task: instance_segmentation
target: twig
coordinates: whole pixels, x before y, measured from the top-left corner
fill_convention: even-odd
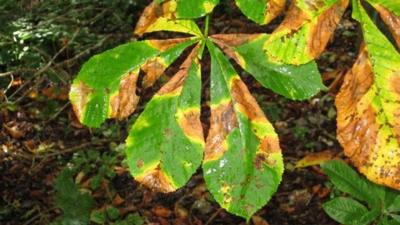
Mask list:
[[[47,120],[42,123],[45,124],[46,124],[55,119],[71,104],[69,102],[67,103],[57,112],[50,118]]]
[[[57,64],[55,65],[58,66],[63,66],[68,65],[77,60],[91,53],[91,51],[95,50],[97,48],[101,47],[104,43],[105,41],[111,37],[111,35],[108,35],[102,39],[95,45],[78,54],[71,58]]]
[[[80,29],[79,27],[75,32],[72,37],[68,42],[68,43],[63,46],[52,58],[49,62],[35,73],[34,74],[31,78],[18,88],[14,93],[9,96],[9,98],[11,98],[21,91],[24,88],[29,84],[32,79],[40,75],[49,69],[50,67],[54,62],[57,57],[72,43],[79,33]],[[27,93],[32,89],[30,87],[20,98],[15,101],[17,102],[23,99]]]
[[[219,214],[222,210],[222,208],[219,208],[207,221],[205,224],[205,225],[209,225]]]
[[[12,76],[12,74],[16,71],[8,71],[10,72],[0,73],[0,77],[11,76]]]

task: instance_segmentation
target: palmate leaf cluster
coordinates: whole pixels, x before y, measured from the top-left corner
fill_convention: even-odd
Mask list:
[[[220,34],[208,35],[209,18],[206,16],[204,32],[197,26],[195,19],[210,14],[219,0],[154,0],[144,11],[135,30],[135,35],[161,31],[180,32],[191,36],[186,38],[134,41],[92,57],[83,67],[71,86],[70,99],[78,119],[87,126],[98,127],[108,118],[125,119],[134,112],[140,98],[136,93],[137,87],[150,88],[164,72],[187,48],[190,52],[177,73],[155,94],[130,130],[126,143],[126,154],[131,174],[141,183],[157,191],[172,192],[183,186],[201,164],[207,186],[217,202],[230,212],[248,219],[259,209],[266,204],[278,187],[283,173],[283,162],[277,134],[228,59],[233,60],[265,87],[290,99],[297,100],[308,99],[325,88],[314,60],[323,52],[336,27],[349,4],[349,0],[302,0],[292,1],[284,20],[272,34]],[[345,84],[337,100],[338,112],[338,135],[347,155],[351,157],[360,170],[376,182],[399,188],[400,182],[394,174],[400,174],[399,157],[387,164],[385,157],[399,153],[400,130],[399,121],[395,116],[399,113],[399,52],[372,22],[359,0],[352,0],[353,16],[361,25],[365,41],[361,49],[359,60],[346,76]],[[286,0],[236,0],[236,5],[248,18],[259,24],[266,24],[284,11]],[[202,87],[200,61],[205,51],[211,55],[210,92],[211,119],[208,134],[204,135],[200,120]],[[388,22],[398,19],[399,5],[383,0],[368,0]],[[373,139],[366,152],[359,141],[364,138]],[[379,128],[373,131],[356,129],[361,126],[367,127],[372,124]],[[366,72],[372,77],[367,85],[361,76]],[[373,158],[375,154],[384,157],[373,163]],[[392,31],[396,31],[396,24],[387,23]],[[381,167],[385,173],[381,174],[376,173]],[[382,145],[382,140],[389,140],[386,145]],[[395,39],[398,33],[392,32]],[[386,51],[378,51],[378,47]]]

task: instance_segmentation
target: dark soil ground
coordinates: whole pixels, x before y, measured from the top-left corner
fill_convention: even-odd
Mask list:
[[[127,125],[131,124],[157,89],[162,85],[162,80],[153,89],[139,93],[143,96],[139,109],[129,121],[110,121],[100,129],[90,130],[78,124],[66,99],[59,95],[55,99],[62,107],[48,119],[44,120],[37,116],[48,108],[48,99],[53,98],[39,89],[37,97],[25,95],[16,112],[3,108],[0,113],[0,177],[1,209],[0,224],[47,224],[62,212],[55,208],[53,182],[59,173],[77,153],[93,149],[106,154],[120,146],[127,134]],[[310,154],[327,151],[341,156],[341,149],[335,138],[335,117],[334,98],[341,81],[342,72],[352,66],[358,47],[358,29],[356,24],[350,17],[350,12],[346,12],[325,52],[317,61],[325,82],[329,90],[321,93],[308,101],[299,102],[287,100],[263,88],[251,77],[238,68],[240,74],[278,132],[285,161],[286,170],[280,188],[269,203],[255,215],[251,223],[258,225],[266,224],[275,225],[326,225],[337,224],[324,213],[321,206],[329,197],[329,186],[326,177],[317,166],[302,168],[294,168],[297,161]],[[123,167],[124,163],[120,160],[114,166],[116,176],[91,195],[95,196],[97,209],[111,203],[117,206],[122,215],[137,212],[144,218],[147,224],[190,224],[201,225],[214,224],[229,225],[247,224],[244,220],[228,213],[219,207],[207,190],[200,170],[192,178],[186,186],[174,193],[168,194],[155,193],[138,184]],[[271,25],[260,27],[249,21],[230,3],[225,3],[216,9],[212,19],[210,33],[249,33],[270,32],[282,21],[283,16],[275,20]],[[202,121],[207,130],[209,112],[207,106],[209,59],[206,55],[203,64],[204,93]],[[178,60],[168,71],[167,75],[172,75],[182,61]],[[108,194],[110,187],[114,197],[118,195],[122,201],[110,201]],[[85,188],[85,180],[91,180],[90,174],[86,174],[81,184]],[[165,37],[164,33],[147,37]],[[40,87],[48,86],[45,81]],[[68,90],[68,85],[60,90]]]

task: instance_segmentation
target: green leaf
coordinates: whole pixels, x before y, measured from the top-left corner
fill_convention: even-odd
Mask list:
[[[298,0],[292,2],[285,19],[281,24],[270,36],[267,42],[265,43],[264,48],[272,61],[280,63],[293,64],[298,65],[308,63],[320,55],[324,50],[328,42],[348,5],[349,0],[324,0],[318,1]]]
[[[94,204],[93,200],[89,194],[80,192],[78,186],[74,183],[71,170],[65,168],[60,174],[57,178],[55,182],[56,198],[56,205],[63,211],[63,215],[57,219],[56,223],[66,225],[74,224],[75,225],[85,225],[89,223],[90,214],[90,210]]]
[[[203,156],[204,140],[200,118],[201,82],[201,73],[198,54],[199,44],[182,65],[180,70],[152,99],[146,106],[146,108],[132,127],[126,142],[126,152],[130,170],[135,179],[155,190],[165,192],[171,192],[185,185],[191,176],[196,170],[200,164]]]
[[[327,174],[331,181],[335,186],[337,188],[341,191],[347,193],[351,195],[359,200],[368,202],[369,206],[373,206],[380,202],[378,196],[377,198],[377,193],[372,192],[372,190],[376,190],[371,188],[372,184],[361,178],[352,168],[342,161],[338,160],[333,160],[322,164],[321,165],[322,170]]]
[[[283,162],[277,135],[262,111],[228,60],[223,54],[212,42],[208,41],[207,45],[211,56],[211,125],[206,144],[205,158],[203,164],[204,177],[208,187],[215,199],[223,208],[232,213],[248,220],[255,212],[267,203],[279,185],[283,171]]]
[[[145,221],[144,220],[138,213],[133,213],[135,214],[129,214],[125,220],[128,224],[133,225],[143,225]]]
[[[104,212],[98,210],[94,210],[93,212],[92,210],[90,217],[90,221],[95,223],[98,224],[104,224],[106,221],[106,216]]]
[[[250,0],[235,0],[236,4],[238,7],[248,18],[261,25],[266,24],[273,20],[276,17],[284,10],[286,1],[284,0],[256,0],[258,1]]]
[[[91,127],[98,127],[108,118],[114,118],[123,119],[129,116],[135,109],[138,102],[139,98],[135,93],[136,89],[136,84],[141,66],[145,68],[147,64],[157,62],[158,68],[162,72],[182,53],[184,49],[196,42],[196,40],[188,39],[172,39],[168,40],[152,40],[128,43],[117,47],[95,56],[85,63],[72,85],[69,96],[75,112],[79,120],[84,124]]]
[[[400,215],[391,214],[390,216],[397,222],[399,222],[396,224],[400,223]]]
[[[120,213],[118,209],[112,206],[110,207],[109,207],[106,209],[107,215],[110,220],[115,220],[119,218],[120,217]]]
[[[222,49],[242,67],[259,81],[263,86],[272,90],[277,93],[294,100],[302,100],[310,98],[325,88],[316,64],[314,61],[300,66],[283,64],[278,64],[270,61],[267,55],[262,51],[260,51],[267,40],[269,36],[267,34],[245,35],[238,34],[228,35],[213,35],[212,38]]]
[[[201,17],[212,12],[212,11],[217,4],[219,4],[219,0],[176,0],[177,4],[176,13],[177,18],[196,18]]]
[[[218,0],[200,0],[204,5],[198,4],[198,0],[191,0],[177,1],[180,3],[177,4],[176,0],[172,0],[161,3],[157,1],[153,1],[150,5],[146,7],[136,26],[135,30],[135,34],[141,36],[145,33],[160,31],[168,31],[185,33],[197,36],[202,38],[203,35],[196,23],[192,20],[180,19],[176,19],[179,14],[196,17],[205,14],[207,10],[212,10],[215,5],[213,2],[218,2]]]
[[[382,220],[381,218],[378,224],[379,225],[400,225],[400,223],[394,220],[390,219],[388,218],[390,217],[385,217],[387,216],[383,217]]]
[[[373,221],[379,216],[380,212],[378,211],[373,212],[369,212],[367,208],[358,202],[350,198],[340,197],[332,199],[328,202],[323,204],[323,209],[330,217],[339,222],[346,225],[365,225],[369,224]]]
[[[392,204],[388,207],[388,211],[391,212],[400,212],[400,195],[398,195],[394,200]]]

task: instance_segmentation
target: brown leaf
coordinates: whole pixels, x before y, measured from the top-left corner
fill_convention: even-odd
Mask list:
[[[269,223],[261,217],[259,216],[254,215],[252,218],[252,221],[254,225],[269,225]]]
[[[169,209],[162,206],[155,206],[152,210],[152,211],[156,216],[166,218],[170,217],[172,214],[171,210],[169,210]]]

